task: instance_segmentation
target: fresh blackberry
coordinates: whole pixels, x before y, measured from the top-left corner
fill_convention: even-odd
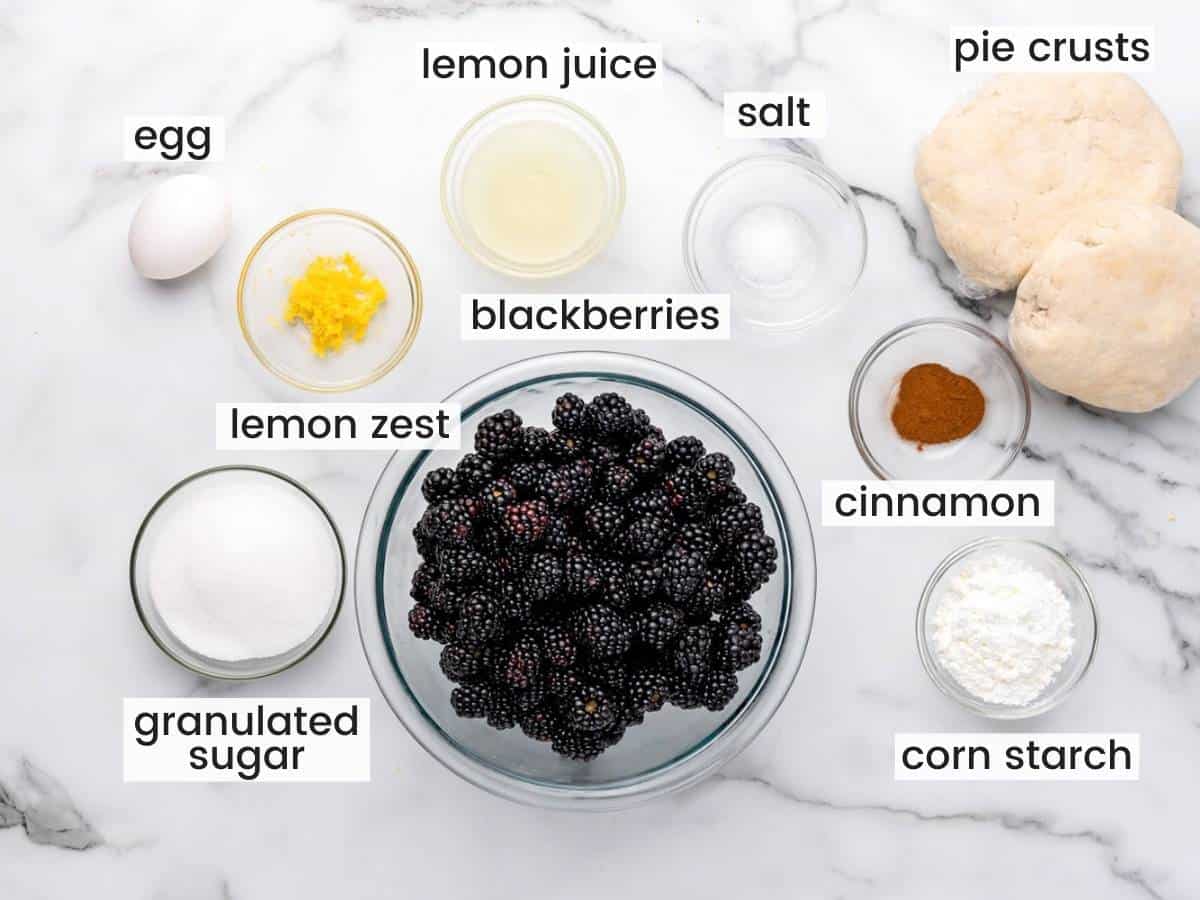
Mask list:
[[[647,560],[659,556],[672,538],[673,526],[666,518],[654,514],[642,516],[630,523],[621,537],[621,548],[628,557],[635,560]]]
[[[566,434],[581,434],[584,427],[584,414],[587,404],[579,397],[572,393],[565,393],[556,399],[551,419],[555,428]]]
[[[660,438],[650,435],[640,439],[630,448],[625,457],[625,464],[638,478],[648,478],[663,468],[666,460],[666,445]]]
[[[625,575],[626,584],[634,601],[644,601],[654,596],[660,589],[663,575],[661,564],[655,561],[635,561],[628,564]]]
[[[585,762],[593,760],[601,755],[606,748],[601,736],[592,733],[576,731],[564,725],[553,736],[551,746],[554,752],[560,755],[579,762]]]
[[[511,457],[522,446],[522,419],[510,408],[483,418],[477,427],[474,438],[475,450],[480,456],[501,462]]]
[[[627,694],[630,707],[639,712],[653,712],[662,708],[669,694],[669,677],[658,669],[639,669],[630,674],[627,683]]]
[[[546,450],[547,459],[561,464],[583,458],[587,455],[589,444],[585,438],[581,435],[556,430],[550,434]]]
[[[479,648],[453,643],[445,646],[440,653],[439,664],[441,670],[452,682],[467,682],[480,674],[482,667],[482,657]]]
[[[662,488],[670,510],[677,518],[687,521],[702,517],[706,512],[708,497],[699,477],[694,470],[681,468],[673,471],[663,481]]]
[[[681,709],[694,709],[703,706],[703,679],[693,679],[682,673],[676,671],[668,674],[668,702]]]
[[[664,603],[656,603],[639,612],[633,619],[634,633],[637,640],[659,654],[664,653],[673,643],[683,627],[683,614],[678,608]]]
[[[565,701],[572,693],[580,682],[580,678],[575,670],[570,668],[553,669],[546,674],[545,685],[549,695],[559,701]]]
[[[466,643],[478,646],[485,644],[500,634],[502,623],[502,611],[494,599],[488,594],[482,591],[473,591],[463,599],[458,618],[458,639]]]
[[[499,521],[508,507],[517,502],[519,498],[517,487],[505,478],[500,478],[489,483],[480,496],[485,516],[494,521]]]
[[[551,514],[541,540],[541,548],[560,557],[570,551],[572,538],[570,526],[566,518],[560,515]]]
[[[429,562],[422,562],[413,573],[410,589],[410,597],[419,602],[428,602],[433,588],[440,577],[438,570]]]
[[[696,462],[693,469],[699,477],[699,481],[705,493],[709,497],[719,496],[728,490],[734,476],[734,465],[727,455],[718,452],[706,455]]]
[[[662,589],[667,599],[676,605],[684,606],[698,589],[705,571],[705,565],[702,557],[678,545],[673,545],[661,558],[663,569]]]
[[[695,681],[709,669],[709,659],[712,641],[709,628],[704,625],[693,625],[683,629],[678,640],[673,656],[675,668],[683,676]]]
[[[550,518],[549,508],[543,500],[527,500],[512,504],[505,509],[501,522],[501,530],[508,540],[517,545],[529,545],[538,541],[545,531]]]
[[[495,477],[495,466],[491,460],[477,453],[467,453],[462,458],[455,469],[459,491],[465,493],[476,493]]]
[[[709,498],[709,508],[714,511],[719,511],[730,506],[735,506],[748,502],[745,494],[739,486],[735,483],[730,483],[724,492],[718,495]]]
[[[432,503],[455,496],[458,486],[458,480],[454,468],[442,467],[431,470],[424,478],[421,488],[422,494],[426,501]]]
[[[473,684],[463,684],[453,689],[450,696],[450,702],[457,715],[463,718],[481,718],[487,715],[492,690],[487,685]]]
[[[667,458],[671,466],[676,468],[693,466],[705,453],[705,448],[700,439],[693,436],[680,436],[668,442],[665,449]]]
[[[428,603],[436,612],[443,616],[457,617],[460,611],[463,599],[468,589],[447,581],[440,581],[431,589]]]
[[[411,633],[417,638],[423,640],[432,639],[436,632],[438,619],[435,611],[431,608],[419,602],[409,609],[408,622]]]
[[[714,662],[718,667],[728,671],[739,671],[755,664],[760,659],[763,642],[761,633],[762,621],[758,613],[748,604],[744,603],[733,609],[725,611],[712,626],[715,641],[713,655]]]
[[[763,530],[763,518],[761,509],[754,503],[739,503],[720,510],[713,517],[712,528],[717,541],[724,546],[732,546],[744,536],[751,534],[761,534]]]
[[[565,700],[564,711],[567,723],[575,730],[589,732],[600,732],[606,730],[615,722],[618,708],[605,689],[597,684],[579,681]]]
[[[633,443],[649,436],[662,437],[661,429],[655,428],[648,414],[642,408],[637,408],[630,413],[629,422],[623,436],[628,441]]]
[[[632,497],[628,504],[629,515],[639,517],[653,515],[664,517],[669,517],[672,510],[668,495],[660,488],[653,488]]]
[[[528,549],[522,547],[506,546],[492,553],[490,561],[490,567],[491,571],[485,570],[484,579],[490,574],[496,578],[508,580],[518,579],[526,570],[532,559],[533,555]]]
[[[636,487],[637,479],[633,472],[628,468],[622,465],[614,465],[605,469],[597,480],[596,493],[601,499],[611,502],[621,502],[630,496]]]
[[[579,671],[580,677],[584,680],[595,683],[604,688],[608,689],[612,695],[617,696],[626,688],[628,675],[628,668],[619,661],[610,659],[593,661]]]
[[[596,604],[577,611],[572,617],[571,624],[573,635],[580,646],[587,650],[593,658],[602,659],[620,656],[627,652],[632,640],[632,629],[628,622],[616,611],[610,607]]]
[[[594,596],[601,588],[603,575],[598,559],[587,553],[577,552],[568,555],[564,565],[564,588],[567,596],[581,600]]]
[[[721,711],[733,700],[737,693],[738,685],[736,676],[730,672],[718,671],[710,671],[703,678],[699,686],[701,704],[710,711]]]
[[[745,536],[737,545],[731,557],[733,572],[743,586],[755,590],[767,582],[776,569],[776,561],[778,554],[774,540],[770,536],[760,534]]]
[[[564,572],[562,560],[551,552],[541,552],[534,554],[521,579],[521,590],[535,602],[545,601],[556,595],[563,588]]]
[[[580,460],[551,469],[542,474],[535,488],[536,495],[544,500],[552,509],[559,510],[577,507],[589,497],[591,486],[591,463]]]
[[[442,581],[449,584],[464,585],[475,581],[483,572],[488,564],[487,559],[479,552],[469,547],[447,546],[439,549],[437,553],[437,564],[442,576]]]
[[[625,521],[625,515],[621,507],[613,503],[599,503],[590,507],[583,517],[583,522],[586,533],[598,546],[606,546],[613,542],[621,532]]]
[[[561,720],[555,711],[548,706],[542,706],[520,715],[518,722],[524,734],[535,741],[548,742],[552,740],[554,735],[561,727]]]
[[[585,447],[585,456],[598,468],[610,468],[621,461],[621,453],[614,447],[606,444],[591,442]]]
[[[519,715],[522,715],[540,707],[546,702],[548,695],[544,676],[529,684],[529,688],[521,689],[514,689],[511,693],[514,705]]]
[[[633,597],[627,583],[625,566],[620,561],[609,559],[600,559],[601,583],[597,598],[600,602],[622,612],[631,606]]]
[[[712,613],[720,610],[726,603],[726,585],[722,573],[717,570],[710,569],[705,571],[696,591],[690,599],[689,610],[697,616],[707,617]]]
[[[719,548],[710,529],[703,522],[688,522],[681,526],[674,535],[674,542],[688,551],[697,554],[706,562],[714,556]]]
[[[457,616],[450,616],[440,613],[436,613],[433,638],[437,642],[444,645],[453,643],[458,639],[459,631],[459,620]]]
[[[505,730],[515,727],[517,723],[517,711],[510,694],[506,691],[492,689],[486,707],[486,720],[488,725],[497,730]]]
[[[506,476],[507,481],[516,488],[520,497],[527,498],[534,495],[538,484],[545,472],[549,471],[550,465],[544,461],[539,460],[530,462],[519,462],[511,466]]]
[[[418,531],[437,547],[454,546],[467,546],[471,538],[473,525],[466,509],[457,499],[442,501],[429,507],[422,516],[417,526]]]
[[[527,689],[537,681],[541,666],[541,654],[537,640],[531,636],[523,636],[518,638],[501,658],[500,678],[508,687],[516,689]]]
[[[549,452],[550,442],[550,432],[543,428],[535,426],[528,426],[523,429],[520,436],[520,448],[519,455],[526,460],[540,460]]]
[[[558,668],[567,668],[573,665],[577,657],[577,646],[569,628],[563,625],[551,625],[545,627],[541,633],[543,657],[550,666]]]
[[[512,582],[502,582],[492,588],[495,593],[497,603],[503,620],[508,623],[525,623],[532,619],[535,599],[520,586]]]
[[[619,438],[630,429],[633,419],[633,409],[625,398],[615,392],[606,392],[595,396],[586,406],[583,417],[585,431],[594,439],[604,442],[610,442]]]

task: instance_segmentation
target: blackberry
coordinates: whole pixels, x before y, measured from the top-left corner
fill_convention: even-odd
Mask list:
[[[630,674],[627,685],[627,694],[630,706],[635,710],[642,713],[656,711],[662,708],[669,694],[669,678],[662,672],[655,669],[640,669]]]
[[[627,584],[625,566],[617,560],[602,559],[599,564],[601,575],[601,583],[598,596],[600,602],[622,612],[631,605],[632,595]]]
[[[481,645],[490,641],[500,633],[502,622],[502,611],[492,597],[482,591],[473,591],[464,598],[459,612],[457,633],[458,639],[468,644]]]
[[[621,458],[621,453],[611,445],[592,442],[585,446],[585,457],[599,468],[611,467],[619,462]]]
[[[640,516],[654,515],[664,517],[669,517],[672,509],[668,496],[661,488],[655,488],[636,495],[629,501],[628,508],[631,515]]]
[[[669,510],[681,520],[691,520],[704,516],[708,498],[699,476],[691,469],[676,469],[665,478],[662,486]]]
[[[621,537],[621,548],[627,556],[635,560],[647,560],[660,555],[672,537],[673,527],[667,519],[657,515],[645,515],[633,521]]]
[[[527,500],[512,504],[505,509],[501,522],[502,533],[513,543],[519,545],[533,544],[541,538],[549,522],[549,509],[543,500]]]
[[[458,500],[445,500],[429,507],[422,516],[417,526],[417,530],[437,547],[452,546],[468,546],[472,533],[473,525],[466,509]]]
[[[536,495],[541,498],[553,509],[560,510],[577,506],[587,499],[591,486],[591,464],[586,461],[575,461],[549,470],[543,473],[534,489]]]
[[[477,427],[474,438],[475,450],[480,456],[497,461],[504,461],[514,454],[522,445],[522,420],[513,410],[507,409],[482,419]]]
[[[464,585],[475,581],[488,565],[487,559],[479,552],[469,547],[449,546],[440,548],[437,552],[437,563],[444,583],[455,585]]]
[[[548,552],[561,556],[565,555],[570,549],[572,537],[569,524],[563,516],[551,514],[541,540],[541,547]]]
[[[562,725],[553,737],[551,746],[554,751],[560,755],[579,762],[585,762],[593,760],[601,755],[606,748],[601,736],[590,733],[577,731]]]
[[[663,574],[662,587],[667,599],[677,605],[685,605],[697,591],[704,576],[705,566],[702,557],[678,545],[673,545],[662,557]]]
[[[646,600],[654,596],[660,589],[663,575],[661,564],[654,561],[635,561],[630,563],[626,569],[625,578],[630,594],[634,601]]]
[[[745,494],[739,486],[735,483],[730,483],[724,492],[718,495],[709,498],[709,508],[715,511],[748,502]]]
[[[531,683],[527,689],[515,689],[511,692],[514,706],[520,716],[540,707],[546,702],[548,693],[543,677]]]
[[[509,483],[515,487],[521,497],[527,498],[533,495],[541,478],[550,468],[549,464],[543,461],[534,462],[520,462],[513,465],[509,470],[506,477]]]
[[[703,706],[703,680],[694,680],[687,676],[676,671],[668,675],[668,702],[681,709],[694,709]]]
[[[491,460],[476,453],[467,453],[459,462],[455,470],[459,491],[463,493],[474,493],[482,489],[495,475],[495,466]]]
[[[519,586],[511,582],[503,582],[494,588],[497,602],[502,619],[509,623],[526,623],[532,618],[535,599]]]
[[[700,522],[688,522],[681,526],[676,533],[674,539],[676,543],[688,551],[697,554],[706,561],[712,558],[718,550],[718,546],[710,529],[704,524]]]
[[[733,464],[727,455],[718,452],[706,455],[696,462],[693,469],[699,477],[699,481],[706,495],[710,497],[719,496],[728,490],[735,473]]]
[[[550,625],[543,629],[541,634],[543,655],[546,661],[551,667],[566,668],[574,664],[577,656],[577,649],[575,641],[569,629],[562,625]]]
[[[637,478],[630,469],[622,465],[615,465],[605,469],[597,480],[596,490],[597,494],[601,499],[612,502],[618,502],[622,501],[631,495],[637,484]]]
[[[690,599],[689,610],[696,615],[706,617],[719,610],[726,605],[726,585],[722,574],[716,570],[706,570],[695,593]]]
[[[497,730],[505,730],[515,727],[517,723],[517,711],[510,694],[505,691],[492,690],[486,706],[486,720],[488,725]]]
[[[585,457],[590,446],[581,435],[555,431],[550,434],[546,452],[547,459],[554,462],[563,463],[580,459]]]
[[[621,532],[624,525],[625,517],[623,510],[614,503],[598,503],[590,508],[584,515],[583,522],[586,533],[598,546],[606,546],[613,542]]]
[[[545,601],[556,595],[562,588],[564,580],[564,570],[562,560],[552,553],[542,552],[534,554],[521,579],[521,590],[535,602]]]
[[[537,682],[541,666],[541,655],[537,640],[531,636],[524,636],[517,639],[502,657],[500,678],[508,687],[518,689],[527,689]]]
[[[596,604],[577,611],[571,619],[572,633],[579,645],[586,649],[594,659],[602,659],[619,656],[627,652],[632,641],[632,629],[629,624],[621,615],[611,608],[600,604]]]
[[[505,510],[518,501],[518,489],[507,479],[502,478],[494,480],[485,488],[480,497],[484,512],[490,519],[497,521],[501,519]]]
[[[720,544],[730,546],[738,542],[743,536],[763,533],[763,518],[761,509],[755,504],[744,502],[729,506],[717,512],[713,518],[713,533]]]
[[[434,469],[427,473],[422,483],[421,492],[426,501],[432,503],[455,496],[458,486],[457,474],[454,469],[446,467]]]
[[[654,436],[661,440],[663,436],[661,430],[654,426],[648,414],[641,407],[632,411],[625,432],[623,436],[630,442],[636,442],[648,436]]]
[[[630,430],[633,420],[633,409],[625,398],[613,392],[606,392],[595,396],[587,405],[583,414],[584,430],[593,438],[602,442],[611,442]]]
[[[422,562],[414,572],[410,588],[410,597],[419,602],[425,602],[429,600],[432,590],[439,578],[439,571],[430,562]]]
[[[700,701],[705,708],[711,711],[721,711],[733,700],[737,693],[738,685],[736,676],[731,673],[722,671],[710,671],[704,677],[700,685]]]
[[[676,670],[684,677],[694,681],[707,672],[712,641],[709,628],[704,625],[694,625],[683,628],[673,655]]]
[[[580,678],[574,669],[564,668],[566,669],[554,669],[547,673],[545,680],[545,686],[549,694],[554,698],[560,701],[566,700],[579,684]]]
[[[739,671],[755,664],[760,659],[763,642],[761,632],[762,621],[758,613],[748,604],[744,603],[733,609],[724,612],[713,626],[715,643],[713,657],[714,662],[719,668],[729,671]]]
[[[488,686],[475,684],[463,684],[453,689],[450,696],[451,705],[457,715],[464,718],[481,718],[486,715],[489,707],[491,691]]]
[[[754,590],[766,583],[775,571],[778,554],[774,540],[770,536],[759,534],[745,537],[739,542],[734,550],[731,559],[734,573],[743,587]]]
[[[553,425],[562,432],[568,434],[581,434],[584,427],[584,413],[587,405],[581,398],[572,393],[565,393],[556,399],[551,418]]]
[[[560,718],[549,706],[542,706],[523,714],[519,718],[518,723],[524,734],[535,741],[548,742],[552,740],[555,733],[562,727]]]
[[[443,674],[453,682],[466,682],[480,674],[482,667],[482,656],[477,648],[451,643],[442,648],[439,659],[439,665]]]
[[[408,612],[408,622],[411,633],[417,638],[423,640],[433,639],[437,629],[437,616],[433,609],[421,603],[416,603]]]
[[[575,684],[564,705],[564,712],[568,724],[575,730],[589,732],[600,732],[610,727],[616,720],[617,708],[612,699],[600,685],[580,681]]]
[[[532,559],[533,554],[525,548],[507,546],[493,553],[490,562],[491,571],[485,570],[484,574],[503,579],[514,580],[520,577],[528,567]]]
[[[628,671],[625,665],[619,661],[609,660],[593,661],[578,673],[583,680],[589,681],[609,690],[614,695],[619,696],[627,685]]]
[[[589,554],[583,553],[573,553],[567,556],[564,568],[564,588],[567,595],[575,599],[586,599],[595,595],[601,588],[603,574],[598,560]]]
[[[523,429],[520,436],[520,453],[526,460],[540,460],[549,452],[550,444],[550,432],[543,428],[535,426],[528,426]]]
[[[705,448],[700,439],[693,436],[682,436],[673,439],[667,443],[665,449],[668,462],[673,468],[692,467],[705,453]]]
[[[657,654],[665,652],[673,643],[683,627],[683,614],[678,608],[662,603],[651,605],[637,614],[634,619],[634,633],[638,641],[650,648]]]
[[[630,448],[625,457],[625,464],[638,478],[647,478],[662,469],[666,459],[665,443],[658,437],[651,435],[640,439]]]

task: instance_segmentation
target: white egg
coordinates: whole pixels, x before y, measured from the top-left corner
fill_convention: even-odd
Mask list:
[[[187,174],[171,178],[155,187],[142,201],[131,222],[128,243],[131,261],[140,274],[151,279],[177,278],[201,266],[215,254],[227,238],[231,225],[231,206],[228,194],[218,182],[203,175]]]

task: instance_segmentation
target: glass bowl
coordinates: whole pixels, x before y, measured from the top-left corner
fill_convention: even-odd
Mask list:
[[[422,286],[415,264],[404,245],[378,223],[357,213],[333,209],[315,209],[293,215],[269,229],[250,251],[242,268],[236,296],[240,328],[254,355],[269,371],[295,387],[316,392],[341,392],[361,387],[380,379],[403,359],[415,340],[423,312]],[[373,316],[363,342],[347,339],[341,350],[318,357],[311,352],[309,332],[303,323],[287,324],[283,321],[291,281],[301,276],[316,256],[340,256],[348,252],[355,255],[367,273],[380,279],[388,295]]]
[[[1031,413],[1030,391],[1026,378],[1010,351],[990,333],[972,324],[958,320],[935,318],[913,321],[886,334],[869,349],[854,374],[849,392],[849,421],[855,444],[870,470],[880,479],[992,479],[1003,474],[1019,454],[1028,433]],[[958,441],[921,446],[900,437],[890,419],[902,376],[913,366],[934,362],[974,381],[985,395],[986,407],[983,420],[975,431]]]
[[[144,627],[161,650],[178,664],[208,678],[231,680],[249,680],[272,675],[294,666],[313,652],[329,633],[341,609],[346,579],[346,560],[343,545],[334,521],[323,505],[300,483],[277,471],[254,466],[236,465],[216,467],[196,472],[171,487],[150,509],[137,532],[130,558],[130,583],[135,608]],[[339,576],[336,590],[330,598],[330,605],[318,628],[305,640],[288,651],[268,657],[235,661],[216,659],[196,652],[176,637],[157,609],[151,588],[148,569],[154,543],[175,505],[184,497],[213,489],[227,490],[240,484],[263,478],[278,479],[316,507],[329,526],[329,540],[336,549],[339,562]]]
[[[985,538],[968,543],[951,553],[937,568],[927,582],[917,610],[916,631],[918,650],[926,672],[941,691],[969,710],[992,719],[1021,719],[1044,713],[1062,702],[1087,672],[1095,655],[1098,639],[1098,619],[1093,595],[1083,576],[1068,559],[1052,547],[1036,541],[1018,538]],[[1075,643],[1070,656],[1050,684],[1035,700],[1022,707],[990,703],[968,692],[940,662],[933,647],[933,617],[950,578],[969,560],[993,554],[1014,557],[1026,563],[1055,582],[1067,598],[1071,611]]]
[[[458,719],[448,702],[452,685],[439,669],[439,644],[414,639],[407,626],[409,582],[419,559],[410,534],[425,506],[419,487],[429,469],[455,464],[458,451],[397,452],[387,463],[368,505],[358,543],[355,590],[360,632],[369,665],[389,705],[418,742],[441,763],[471,783],[500,796],[533,805],[578,809],[605,809],[630,805],[689,785],[711,773],[745,748],[767,723],[785,697],[803,659],[813,618],[816,574],[812,534],[805,506],[790,472],[776,448],[742,409],[709,385],[684,372],[648,359],[616,353],[576,352],[536,357],[495,370],[455,392],[448,400],[461,402],[465,436],[481,418],[506,408],[515,409],[528,424],[547,425],[555,397],[568,390],[587,398],[606,390],[620,391],[670,435],[696,434],[710,450],[724,450],[736,464],[738,484],[763,510],[766,529],[779,546],[779,568],[754,599],[763,621],[763,653],[759,663],[739,674],[739,695],[722,713],[665,707],[647,715],[645,725],[630,729],[624,740],[591,763],[571,762],[516,729],[498,732],[476,719]]]
[[[686,216],[683,237],[684,261],[697,292],[730,294],[734,316],[757,331],[788,333],[807,329],[835,311],[852,293],[864,268],[867,249],[867,233],[861,210],[848,184],[821,163],[801,153],[759,155],[742,158],[721,168],[700,188]]]
[[[444,216],[455,238],[477,260],[497,271],[522,278],[548,278],[577,270],[598,254],[607,244],[615,232],[624,208],[626,184],[622,161],[615,143],[600,123],[582,108],[558,98],[546,96],[521,96],[493,105],[473,117],[455,137],[446,153],[441,176],[441,199]],[[487,245],[471,226],[465,208],[464,180],[473,156],[497,130],[516,123],[547,122],[567,128],[600,162],[604,180],[604,204],[597,229],[574,250],[562,258],[532,263],[511,258]]]

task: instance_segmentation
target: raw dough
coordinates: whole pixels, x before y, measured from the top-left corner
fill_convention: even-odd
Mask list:
[[[1200,376],[1200,230],[1169,210],[1154,206],[1112,203],[1096,207],[1066,225],[1047,247],[1020,284],[1010,321],[1010,339],[1017,357],[1030,374],[1049,387],[1095,406],[1126,412],[1144,412],[1164,405],[1184,391]]]
[[[915,177],[942,246],[967,278],[997,290],[1013,289],[1064,223],[1094,201],[1127,200],[1174,208],[1181,171],[1181,153],[1173,131],[1153,102],[1133,79],[1120,74],[1013,74],[989,80],[969,102],[949,112],[920,146]]]

